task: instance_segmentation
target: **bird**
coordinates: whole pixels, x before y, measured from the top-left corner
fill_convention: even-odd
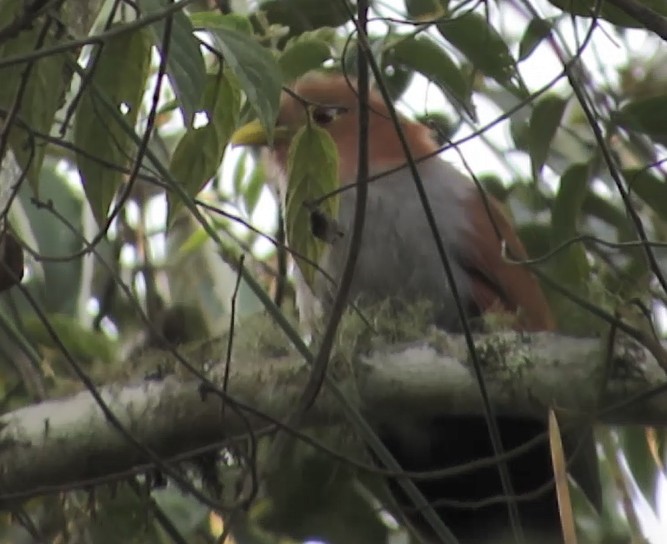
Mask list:
[[[450,260],[454,281],[466,314],[476,328],[483,330],[485,314],[500,313],[509,316],[512,328],[518,331],[554,331],[557,325],[538,280],[527,267],[511,263],[505,256],[506,252],[519,261],[528,257],[525,249],[500,203],[490,195],[484,195],[473,181],[438,155],[439,148],[429,127],[399,114],[399,124],[436,220],[437,230]],[[433,324],[448,332],[461,332],[462,327],[451,290],[399,134],[379,89],[372,87],[368,99],[368,170],[372,181],[367,184],[365,224],[348,300],[370,305],[388,300],[407,302],[425,300],[433,305]],[[314,280],[308,283],[297,266],[295,272],[296,301],[302,321],[309,323],[327,314],[345,265],[355,209],[359,140],[359,111],[356,81],[345,74],[316,71],[303,75],[282,95],[272,143],[257,119],[241,127],[231,136],[232,145],[267,146],[270,163],[278,173],[278,190],[284,202],[288,191],[287,183],[289,144],[299,128],[311,122],[329,132],[339,156],[339,180],[341,188],[338,216],[333,218],[338,235],[328,240]],[[494,455],[485,421],[482,416],[436,416],[426,419],[376,421],[377,433],[403,468],[412,471],[432,471]],[[505,503],[460,509],[452,502],[479,501],[504,494],[496,465],[453,477],[418,482],[421,491],[429,501],[434,501],[436,512],[462,544],[500,542],[501,535],[511,535]],[[528,493],[554,480],[548,443],[544,441],[508,462],[515,494]],[[554,486],[534,500],[519,503],[522,524],[545,544],[544,533],[559,541],[559,520]],[[571,471],[595,505],[601,500],[592,435],[582,431],[574,442],[584,442]],[[546,421],[500,417],[496,418],[505,450],[514,448],[546,432]],[[408,503],[394,484],[399,504]]]

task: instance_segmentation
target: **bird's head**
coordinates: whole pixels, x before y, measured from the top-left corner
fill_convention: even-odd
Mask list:
[[[338,148],[341,182],[345,184],[356,181],[358,158],[359,109],[356,81],[347,79],[342,75],[323,74],[313,72],[296,81],[289,92],[283,92],[272,145],[275,161],[286,172],[287,152],[292,136],[306,123],[311,122],[327,130]],[[368,145],[369,169],[372,175],[406,164],[407,160],[397,130],[392,121],[387,107],[380,93],[375,88],[369,92]],[[427,127],[400,117],[401,128],[414,159],[434,153],[437,147]],[[269,142],[266,134],[258,120],[239,128],[233,135],[231,141],[233,145],[267,146]]]

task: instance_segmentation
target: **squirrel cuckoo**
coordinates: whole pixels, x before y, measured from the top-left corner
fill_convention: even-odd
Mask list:
[[[457,287],[469,317],[478,317],[489,311],[511,313],[515,329],[528,331],[553,330],[556,325],[538,282],[527,268],[507,263],[502,256],[500,236],[516,259],[526,258],[525,250],[497,201],[488,195],[488,210],[478,189],[468,178],[437,156],[437,146],[426,126],[401,118],[401,127],[413,158],[418,161],[417,167],[436,220],[439,233],[451,262]],[[349,300],[370,303],[391,299],[408,301],[429,300],[435,305],[434,323],[445,330],[460,331],[460,323],[443,268],[396,129],[380,93],[370,90],[368,151],[370,176],[381,176],[368,184],[365,225]],[[340,181],[342,186],[356,183],[358,158],[358,100],[354,84],[340,75],[309,73],[292,86],[293,94],[283,93],[270,158],[282,174],[286,172],[290,137],[309,120],[329,131],[338,149]],[[412,471],[431,471],[494,455],[485,421],[481,416],[442,416],[423,421],[377,421],[378,433],[403,468]],[[481,501],[504,494],[495,465],[453,477],[417,482],[422,492],[461,542],[510,542],[507,509],[505,502],[459,508],[452,502]],[[331,242],[320,263],[330,278],[317,274],[312,290],[295,270],[297,301],[301,319],[309,322],[327,309],[336,291],[330,279],[339,280],[344,267],[351,233],[356,196],[353,188],[342,192],[337,226],[344,236]],[[527,494],[554,480],[547,440],[507,462],[516,494]],[[537,537],[559,538],[559,522],[554,487],[535,498],[518,502],[525,531]],[[545,422],[518,418],[498,417],[498,423],[505,450],[512,449],[545,432]],[[586,443],[571,471],[596,503],[599,498],[596,460],[591,435],[586,435]],[[241,128],[231,137],[234,145],[268,146],[266,136],[257,120]],[[279,188],[284,201],[287,190],[285,175],[279,175]]]

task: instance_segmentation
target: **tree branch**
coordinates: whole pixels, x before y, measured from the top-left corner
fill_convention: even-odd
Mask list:
[[[555,407],[561,416],[593,418],[598,391],[606,391],[600,406],[626,405],[598,412],[600,421],[607,423],[665,424],[667,420],[667,395],[646,393],[666,384],[664,373],[647,350],[626,338],[617,342],[610,370],[604,368],[604,343],[596,339],[566,337],[548,333],[527,335],[508,332],[474,337],[488,384],[490,398],[499,415],[523,415],[546,419],[547,407]],[[177,373],[132,384],[103,386],[100,391],[109,408],[134,435],[166,460],[247,433],[249,424],[255,431],[290,414],[309,376],[308,368],[297,355],[284,348],[264,350],[264,354],[240,346],[232,364],[228,392],[237,404],[230,409],[221,410],[222,400],[214,393],[205,393],[198,381]],[[23,498],[54,491],[66,486],[83,485],[84,481],[133,470],[147,461],[110,425],[88,391],[68,397],[22,408],[0,416],[0,499]],[[400,346],[387,346],[362,356],[353,364],[338,362],[331,370],[338,375],[343,389],[356,392],[349,402],[359,402],[370,420],[390,419],[398,415],[483,414],[478,387],[467,357],[467,349],[463,337],[436,333],[418,343]],[[224,339],[186,350],[190,360],[202,366],[213,363],[209,379],[221,385],[224,377]],[[342,421],[342,411],[325,389],[305,417],[305,424],[316,426]],[[171,354],[150,352],[131,362],[134,367],[178,367]],[[641,398],[626,402],[639,394]]]

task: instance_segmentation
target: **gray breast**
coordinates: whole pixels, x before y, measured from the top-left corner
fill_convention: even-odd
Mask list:
[[[444,269],[414,181],[408,169],[405,168],[369,183],[365,223],[361,249],[357,262],[350,300],[359,304],[379,302],[388,299],[408,301],[427,300],[433,304],[438,316],[438,324],[449,329],[455,328],[458,323]],[[436,157],[423,162],[418,168],[429,202],[435,216],[439,233],[451,262],[459,292],[468,300],[469,285],[457,258],[467,223],[463,201],[475,186],[453,167]],[[333,243],[323,261],[324,268],[337,281],[342,274],[352,233],[356,190],[342,192],[338,223],[343,236]],[[316,293],[325,311],[335,295],[335,286],[320,276],[316,283]]]

